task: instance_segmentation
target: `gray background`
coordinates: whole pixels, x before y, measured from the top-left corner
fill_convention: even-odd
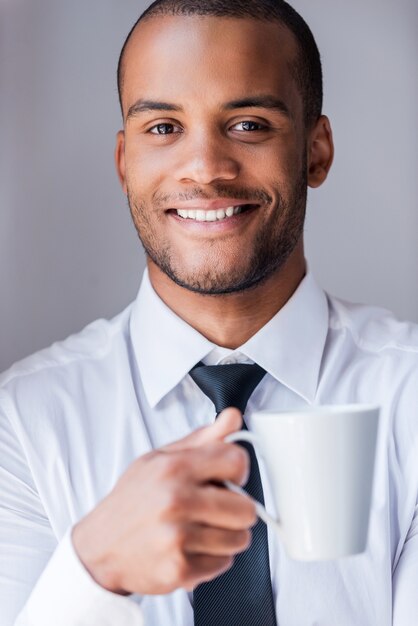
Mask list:
[[[0,371],[19,358],[77,330],[97,317],[114,315],[135,297],[144,263],[142,251],[131,223],[128,208],[114,172],[113,157],[114,136],[120,125],[115,76],[118,53],[128,31],[146,3],[123,0],[0,0]],[[325,112],[330,116],[334,130],[337,156],[329,179],[321,189],[310,192],[306,233],[308,259],[319,280],[330,292],[348,299],[384,305],[402,317],[418,321],[418,201],[418,39],[418,3],[414,0],[298,0],[293,3],[312,27],[322,53],[325,79]]]

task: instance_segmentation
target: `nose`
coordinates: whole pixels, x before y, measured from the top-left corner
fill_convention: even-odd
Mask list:
[[[206,132],[193,136],[185,137],[179,146],[178,159],[175,175],[176,179],[180,182],[191,182],[204,185],[219,181],[233,180],[238,176],[240,167],[238,161],[232,154],[231,147],[226,139],[219,134]]]

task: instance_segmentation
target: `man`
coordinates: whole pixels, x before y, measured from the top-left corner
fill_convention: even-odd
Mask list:
[[[0,538],[3,556],[0,564],[2,625],[146,625],[239,624],[408,626],[416,623],[418,612],[416,582],[418,574],[418,329],[372,307],[350,305],[324,295],[306,268],[302,241],[307,188],[322,185],[332,164],[333,150],[330,122],[321,112],[322,92],[320,58],[308,26],[285,2],[269,0],[207,0],[201,1],[161,0],[153,4],[132,29],[121,55],[118,74],[124,129],[117,136],[116,165],[136,229],[147,254],[147,268],[137,300],[114,320],[94,322],[82,332],[14,366],[2,376],[0,396],[1,486]],[[313,404],[367,402],[382,405],[368,549],[364,554],[332,562],[304,563],[290,560],[278,538],[256,519],[253,501],[220,486],[225,479],[244,485],[256,466],[241,447],[223,442],[225,436],[241,427],[241,413],[229,407],[215,420],[215,407],[196,374],[204,365],[231,368],[232,364],[264,369],[244,412],[249,429],[253,410],[299,408]],[[267,508],[272,506],[263,465],[258,468]]]

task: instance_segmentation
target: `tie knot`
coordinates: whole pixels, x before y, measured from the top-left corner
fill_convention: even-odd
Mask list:
[[[265,370],[256,364],[232,364],[209,366],[204,365],[200,362],[189,372],[192,378],[199,387],[210,399],[214,403],[217,414],[228,407],[236,407],[244,414],[248,400],[255,388],[266,374]]]

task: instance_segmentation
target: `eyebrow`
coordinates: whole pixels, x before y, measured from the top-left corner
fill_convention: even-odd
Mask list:
[[[128,119],[142,112],[153,111],[175,111],[179,112],[183,110],[180,106],[173,104],[165,102],[149,100],[139,99],[129,108],[126,119]]]
[[[230,110],[240,108],[263,108],[275,110],[289,117],[290,117],[290,112],[286,104],[282,100],[270,95],[261,95],[259,96],[253,96],[229,102],[225,105],[224,109]]]
[[[290,112],[287,106],[282,100],[270,95],[260,95],[243,98],[226,103],[222,108],[226,110],[233,110],[243,108],[264,108],[274,110],[291,118]],[[156,111],[169,111],[182,112],[184,108],[175,104],[166,102],[142,99],[138,99],[128,110],[126,120],[143,112]]]

